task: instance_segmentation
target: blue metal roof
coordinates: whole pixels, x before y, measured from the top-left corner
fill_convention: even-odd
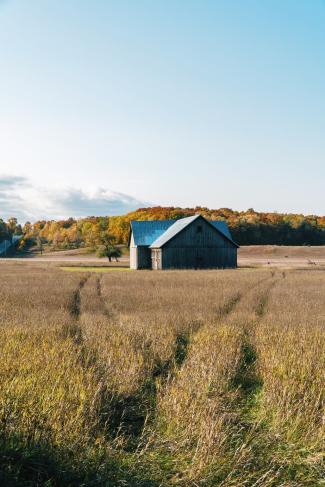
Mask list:
[[[229,238],[232,239],[229,229],[226,222],[224,221],[213,221],[209,220],[210,223],[221,232]]]
[[[200,217],[200,215],[195,215],[190,217],[182,218],[178,220],[131,221],[131,225],[135,246],[149,246],[157,248],[161,247],[195,219]],[[224,221],[214,221],[206,220],[212,225],[230,241],[237,246],[237,244],[233,241],[226,222]]]
[[[175,223],[175,220],[155,220],[151,221],[148,220],[144,221],[131,221],[131,225],[134,241],[135,246],[149,246],[156,240],[171,226]]]

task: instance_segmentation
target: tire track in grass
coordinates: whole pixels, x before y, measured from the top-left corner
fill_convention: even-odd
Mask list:
[[[141,450],[146,444],[148,435],[150,436],[155,428],[155,421],[160,419],[157,415],[158,386],[161,392],[161,385],[165,394],[177,379],[177,375],[188,359],[188,354],[191,353],[190,347],[193,339],[205,325],[202,321],[193,323],[187,333],[176,335],[174,353],[172,357],[163,363],[157,363],[151,375],[146,382],[137,397],[128,398],[115,409],[118,413],[115,428],[117,434],[122,431],[127,438],[125,450],[133,452]],[[255,375],[256,350],[252,348],[249,341],[242,349],[242,366],[251,372],[245,372],[244,377],[237,377],[248,398],[260,385],[258,381],[260,379]],[[236,292],[225,301],[216,311],[217,324],[222,324],[222,321],[233,313],[242,299],[263,283],[272,280],[267,290],[273,288],[274,274],[270,274],[249,286],[242,292]],[[256,316],[260,317],[266,312],[267,300],[263,295],[256,305]],[[134,412],[140,410],[140,415]]]
[[[187,332],[177,334],[175,340],[174,353],[173,357],[162,364],[154,374],[154,378],[161,379],[165,382],[172,380],[177,372],[182,366],[187,358],[189,347],[194,337],[204,325],[203,320],[194,320],[189,324]],[[243,297],[245,295],[237,291],[227,299],[224,304],[221,305],[217,308],[216,313],[217,321],[220,321],[233,312]]]
[[[73,292],[69,309],[72,320],[69,324],[63,326],[62,333],[63,338],[72,340],[75,347],[75,352],[82,367],[85,369],[91,368],[96,380],[98,381],[98,390],[94,399],[96,406],[98,420],[94,432],[95,436],[99,430],[106,435],[111,436],[117,419],[117,413],[123,402],[119,396],[106,385],[103,379],[106,372],[97,350],[90,344],[83,332],[80,321],[81,316],[82,292],[86,284],[90,287],[90,300],[98,298],[95,305],[100,304],[100,312],[107,318],[107,311],[102,294],[102,276],[92,279],[90,272],[80,279],[79,283],[75,291]]]
[[[171,379],[160,392],[159,406],[161,415],[157,416],[157,424],[153,424],[151,430],[156,430],[156,443],[169,460],[177,463],[177,455],[182,460],[186,459],[188,466],[182,471],[175,472],[175,479],[182,480],[181,485],[197,485],[189,480],[196,478],[196,471],[202,469],[202,476],[210,476],[209,468],[214,461],[223,463],[223,445],[227,443],[226,437],[227,431],[238,416],[234,410],[234,400],[238,395],[234,387],[230,382],[238,356],[238,341],[241,330],[236,325],[237,316],[245,316],[246,312],[252,312],[251,300],[256,294],[256,290],[267,285],[274,278],[269,271],[266,276],[238,289],[235,288],[227,300],[216,308],[214,321],[209,320],[198,331],[199,335],[193,334],[191,338],[195,337],[194,342],[189,344],[188,356],[180,368],[176,370]],[[183,440],[175,459],[170,456],[170,451],[178,441],[173,432],[174,427]],[[223,350],[227,348],[227,335],[231,340],[230,351],[223,356]],[[213,484],[208,483],[203,485],[219,485],[220,478]],[[208,433],[207,441],[203,440],[203,435]],[[253,379],[249,387],[256,386]],[[262,310],[265,305],[258,304]],[[206,467],[203,466],[208,456]],[[231,363],[232,353],[235,354]],[[244,350],[247,355],[250,350]],[[256,358],[252,356],[251,363]],[[177,403],[183,404],[178,408]],[[220,464],[217,468],[220,473]],[[215,434],[215,444],[213,439]]]
[[[244,401],[249,401],[250,397],[258,392],[262,386],[262,381],[256,369],[256,363],[258,359],[258,355],[254,341],[255,330],[261,320],[266,313],[270,294],[277,281],[274,279],[266,289],[260,296],[254,308],[255,319],[243,327],[242,342],[241,351],[241,355],[236,373],[233,379],[233,386],[238,388]]]
[[[76,289],[71,296],[71,300],[68,306],[69,313],[72,319],[70,323],[64,324],[62,327],[62,334],[64,338],[72,338],[77,345],[83,344],[83,339],[81,327],[79,321],[80,321],[81,307],[81,292],[83,288],[89,279],[91,274],[87,274],[81,278]]]
[[[143,442],[143,437],[146,424],[154,420],[156,413],[158,384],[167,387],[174,379],[178,370],[182,367],[188,356],[189,348],[193,338],[205,324],[199,320],[195,320],[189,324],[187,332],[176,333],[172,356],[164,362],[156,361],[149,375],[135,392],[131,394],[120,394],[103,386],[99,400],[99,408],[103,421],[103,426],[112,438],[123,438],[122,444],[125,451],[133,452],[137,450]],[[218,322],[233,312],[238,304],[245,295],[270,277],[268,276],[251,285],[244,293],[237,292],[233,294],[216,312]],[[82,279],[74,295],[72,315],[76,317],[76,324],[71,330],[71,335],[82,345],[82,333],[78,322],[80,314],[81,291],[89,278],[88,276]],[[102,293],[102,275],[93,280],[94,291],[100,303],[101,313],[110,320],[116,318],[115,313],[108,309]],[[86,354],[81,350],[81,355]]]
[[[218,308],[216,313],[218,321],[224,318],[231,313],[243,297],[242,293],[238,292],[238,293],[234,294],[229,300]]]
[[[177,369],[181,367],[187,356],[191,335],[197,332],[204,323],[199,320],[194,320],[189,324],[187,332],[177,333],[175,337],[172,356],[163,362],[157,358],[154,363],[150,374],[133,394],[118,394],[108,391],[104,394],[109,396],[110,415],[109,426],[110,433],[114,436],[123,435],[126,439],[126,450],[132,450],[136,449],[142,435],[144,427],[150,416],[154,415],[156,408],[157,382],[164,383],[172,377]],[[108,308],[103,296],[102,287],[102,276],[98,276],[95,282],[96,293],[100,301],[102,312],[109,320],[117,319],[115,313]]]
[[[305,481],[299,481],[299,473],[302,466],[298,459],[297,464],[287,465],[282,461],[282,455],[285,451],[287,447],[286,443],[268,427],[267,418],[258,416],[259,408],[259,399],[263,389],[263,382],[261,377],[259,376],[257,366],[258,354],[254,345],[252,349],[255,356],[251,363],[247,368],[247,372],[244,376],[245,381],[249,380],[250,374],[255,384],[252,389],[242,394],[241,426],[242,444],[243,455],[239,454],[237,458],[233,457],[238,463],[237,470],[240,477],[246,469],[252,480],[249,485],[258,486],[266,485],[270,486],[281,485],[305,485]],[[255,330],[267,312],[267,307],[271,290],[280,279],[285,279],[287,275],[283,272],[279,275],[279,279],[271,284],[266,293],[262,295],[255,310],[257,318],[253,324],[249,343],[253,344]],[[311,475],[310,479],[306,484],[315,486],[313,470],[310,466],[304,466],[304,475]],[[237,485],[227,483],[224,485]],[[251,469],[252,464],[256,469]],[[231,474],[228,478],[232,478]]]
[[[77,321],[79,320],[81,308],[81,291],[83,287],[84,287],[90,276],[89,274],[87,275],[82,277],[79,282],[77,289],[74,291],[69,309],[71,316]]]
[[[113,389],[110,384],[106,384],[103,378],[106,374],[105,367],[96,350],[90,347],[90,343],[85,343],[80,324],[81,304],[81,292],[87,282],[90,287],[90,298],[95,302],[96,310],[106,319],[108,324],[117,325],[119,320],[115,312],[109,309],[103,294],[103,288],[102,275],[92,279],[90,274],[81,279],[78,287],[73,294],[70,310],[70,314],[74,319],[65,332],[66,337],[72,338],[77,346],[77,350],[81,363],[84,368],[92,367],[98,379],[99,386],[96,399],[99,421],[97,427],[113,441],[117,441],[122,449],[130,452],[135,451],[148,415],[147,411],[151,408],[152,396],[152,384],[146,380],[135,392],[130,394],[120,393]]]
[[[231,297],[225,304],[220,306],[217,311],[217,315],[218,321],[226,317],[233,311],[243,298],[244,298],[252,291],[258,287],[265,282],[273,278],[276,272],[272,271],[269,275],[261,279],[247,287],[247,289],[243,292],[238,292]]]
[[[119,394],[99,380],[101,388],[96,399],[99,421],[97,426],[106,435],[118,444],[121,437],[120,448],[127,452],[136,452],[141,448],[146,440],[146,424],[154,421],[157,409],[157,397],[158,383],[168,387],[168,382],[174,380],[176,373],[183,365],[187,359],[191,342],[193,338],[205,324],[201,320],[191,322],[187,331],[175,335],[174,347],[172,356],[164,362],[156,361],[150,374],[133,394]],[[82,306],[82,290],[88,281],[94,291],[94,296],[98,303],[100,313],[110,321],[118,321],[116,313],[108,308],[103,290],[103,275],[89,282],[90,274],[82,277],[76,290],[74,291],[69,309],[72,319],[67,331],[66,336],[73,339],[78,348],[78,352],[83,367],[95,366],[99,379],[101,374],[100,360],[95,350],[92,354],[93,359],[89,361],[90,351],[85,343],[80,324],[80,318]],[[233,312],[243,297],[253,288],[269,277],[269,275],[246,289],[244,293],[237,292],[228,298],[224,304],[217,309],[216,314],[218,323]]]
[[[96,278],[95,287],[97,296],[99,299],[102,312],[105,317],[111,320],[115,318],[116,320],[116,314],[112,309],[108,308],[108,307],[103,295],[103,288],[102,284],[103,276],[102,273],[100,276]]]
[[[123,436],[125,440],[124,449],[128,451],[134,451],[138,449],[143,440],[144,429],[147,423],[153,421],[156,414],[158,385],[168,388],[169,384],[174,380],[178,370],[182,367],[186,360],[188,355],[190,345],[194,337],[204,325],[204,322],[200,320],[194,320],[189,325],[187,331],[176,334],[174,344],[172,356],[163,362],[157,359],[150,374],[133,394],[117,394],[111,391],[105,391],[104,397],[108,398],[109,414],[108,426],[110,434],[114,437]],[[270,275],[261,279],[248,288],[245,293],[236,292],[226,300],[226,302],[218,308],[216,313],[218,322],[219,322],[234,311],[242,298],[254,288],[258,286],[264,281],[270,279]],[[102,294],[102,276],[98,276],[95,282],[96,293],[102,305],[103,313],[111,320],[115,314],[108,310]]]
[[[113,436],[122,435],[126,441],[124,447],[126,451],[137,451],[143,443],[144,439],[145,427],[149,422],[153,422],[155,418],[157,410],[157,403],[158,385],[167,388],[175,378],[177,372],[184,364],[188,356],[189,348],[193,338],[199,331],[204,326],[204,322],[200,320],[193,320],[189,325],[186,332],[176,334],[174,344],[172,356],[163,362],[157,360],[154,365],[151,373],[136,392],[131,395],[114,395],[110,403],[111,413],[109,424],[110,432]],[[231,313],[240,301],[243,296],[239,293],[234,293],[217,311],[218,320],[223,318]]]
[[[181,369],[187,358],[190,346],[194,338],[197,334],[205,325],[203,321],[194,322],[194,329],[191,327],[189,332],[185,335],[178,335],[176,338],[175,355],[174,360],[168,361],[168,364],[164,364],[162,372],[155,374],[155,378],[159,379],[166,387],[169,387],[176,375],[179,369]],[[218,325],[226,318],[234,312],[243,298],[263,282],[270,279],[270,276],[267,276],[254,283],[245,290],[245,292],[236,292],[232,295],[221,305],[216,309],[216,321]]]
[[[95,366],[99,378],[100,372],[102,369],[99,364],[98,353],[89,343],[82,328],[81,322],[82,304],[82,291],[87,284],[93,285],[93,281],[91,279],[91,273],[88,273],[81,278],[75,291],[73,292],[69,309],[72,320],[69,324],[64,324],[61,330],[61,336],[65,339],[71,339],[74,343],[76,352],[78,355],[78,359],[83,368],[87,369]]]
[[[144,434],[146,425],[154,420],[156,414],[157,404],[158,383],[164,385],[173,378],[177,370],[181,367],[187,356],[190,339],[190,333],[199,329],[201,322],[193,322],[190,332],[177,334],[174,343],[174,348],[172,356],[163,362],[157,359],[154,364],[151,372],[136,391],[132,394],[127,395],[117,394],[112,394],[110,402],[110,408],[109,431],[113,437],[123,436],[124,440],[123,450],[130,452],[135,452],[140,448],[144,441]]]
[[[261,294],[254,308],[254,317],[252,321],[243,326],[242,341],[240,352],[240,357],[237,369],[230,383],[230,387],[238,392],[238,396],[233,406],[236,420],[234,424],[234,429],[233,433],[229,439],[228,454],[232,457],[229,465],[231,470],[220,484],[221,486],[236,485],[236,478],[242,478],[244,469],[248,466],[251,474],[250,466],[250,462],[256,464],[260,461],[265,462],[263,454],[263,445],[259,440],[260,436],[267,438],[267,433],[265,430],[265,426],[258,421],[257,416],[259,405],[259,396],[263,389],[263,381],[258,371],[257,365],[258,361],[258,354],[254,341],[255,330],[267,312],[267,307],[272,290],[278,281],[277,275],[273,274],[272,281]],[[258,482],[253,485],[260,485]]]
[[[173,358],[169,360],[161,366],[161,372],[157,371],[154,375],[155,378],[162,378],[166,381],[172,381],[178,369],[180,369],[187,358],[189,346],[195,336],[204,325],[204,321],[196,320],[191,323],[188,332],[183,334],[177,334],[175,342],[175,353]],[[219,323],[228,316],[235,311],[236,308],[244,297],[259,285],[273,277],[274,272],[271,276],[267,276],[248,287],[244,292],[236,292],[227,299],[226,302],[219,306],[216,311],[216,315],[217,323]]]

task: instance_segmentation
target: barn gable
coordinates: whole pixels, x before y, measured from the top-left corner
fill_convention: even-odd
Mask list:
[[[204,269],[237,267],[237,244],[210,222],[203,217],[199,215],[197,216],[188,218],[176,223],[171,227],[151,245],[152,257],[152,265],[154,269],[173,269],[177,268],[184,269],[197,268]]]
[[[200,215],[196,215],[189,217],[178,220],[172,225],[159,237],[151,244],[151,248],[161,248],[169,242],[176,237],[182,232],[190,225],[195,222],[198,226],[197,229],[202,224],[210,226],[210,234],[212,233],[214,239],[216,238],[213,232],[217,232],[220,240],[220,237],[227,240],[231,244],[237,247],[239,246],[232,240],[228,227],[225,222],[215,221],[210,221],[206,219]],[[194,234],[193,236],[194,240],[191,240],[191,245],[198,243],[198,238],[194,238]]]

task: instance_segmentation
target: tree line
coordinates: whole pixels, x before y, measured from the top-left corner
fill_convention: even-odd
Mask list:
[[[12,217],[13,218],[9,218],[7,222],[0,218],[0,243],[5,240],[7,240],[11,241],[13,236],[16,235],[22,235],[23,231],[22,227],[18,222],[16,218]]]
[[[265,244],[288,245],[325,245],[325,216],[293,214],[258,212],[251,208],[246,211],[236,211],[227,208],[211,209],[202,207],[190,208],[160,207],[142,208],[122,216],[102,217],[90,217],[77,220],[73,218],[55,221],[41,220],[33,223],[27,222],[22,228],[14,217],[5,222],[0,219],[0,241],[15,234],[24,234],[20,244],[22,248],[38,241],[45,243],[54,249],[66,249],[82,247],[98,248],[103,247],[109,248],[118,244],[127,245],[131,220],[151,220],[178,219],[200,213],[207,218],[213,220],[223,220],[227,222],[234,240],[240,245],[256,245]]]

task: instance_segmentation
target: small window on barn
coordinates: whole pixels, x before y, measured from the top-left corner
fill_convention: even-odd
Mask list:
[[[203,226],[199,225],[197,227],[197,233],[202,233],[202,227]]]

